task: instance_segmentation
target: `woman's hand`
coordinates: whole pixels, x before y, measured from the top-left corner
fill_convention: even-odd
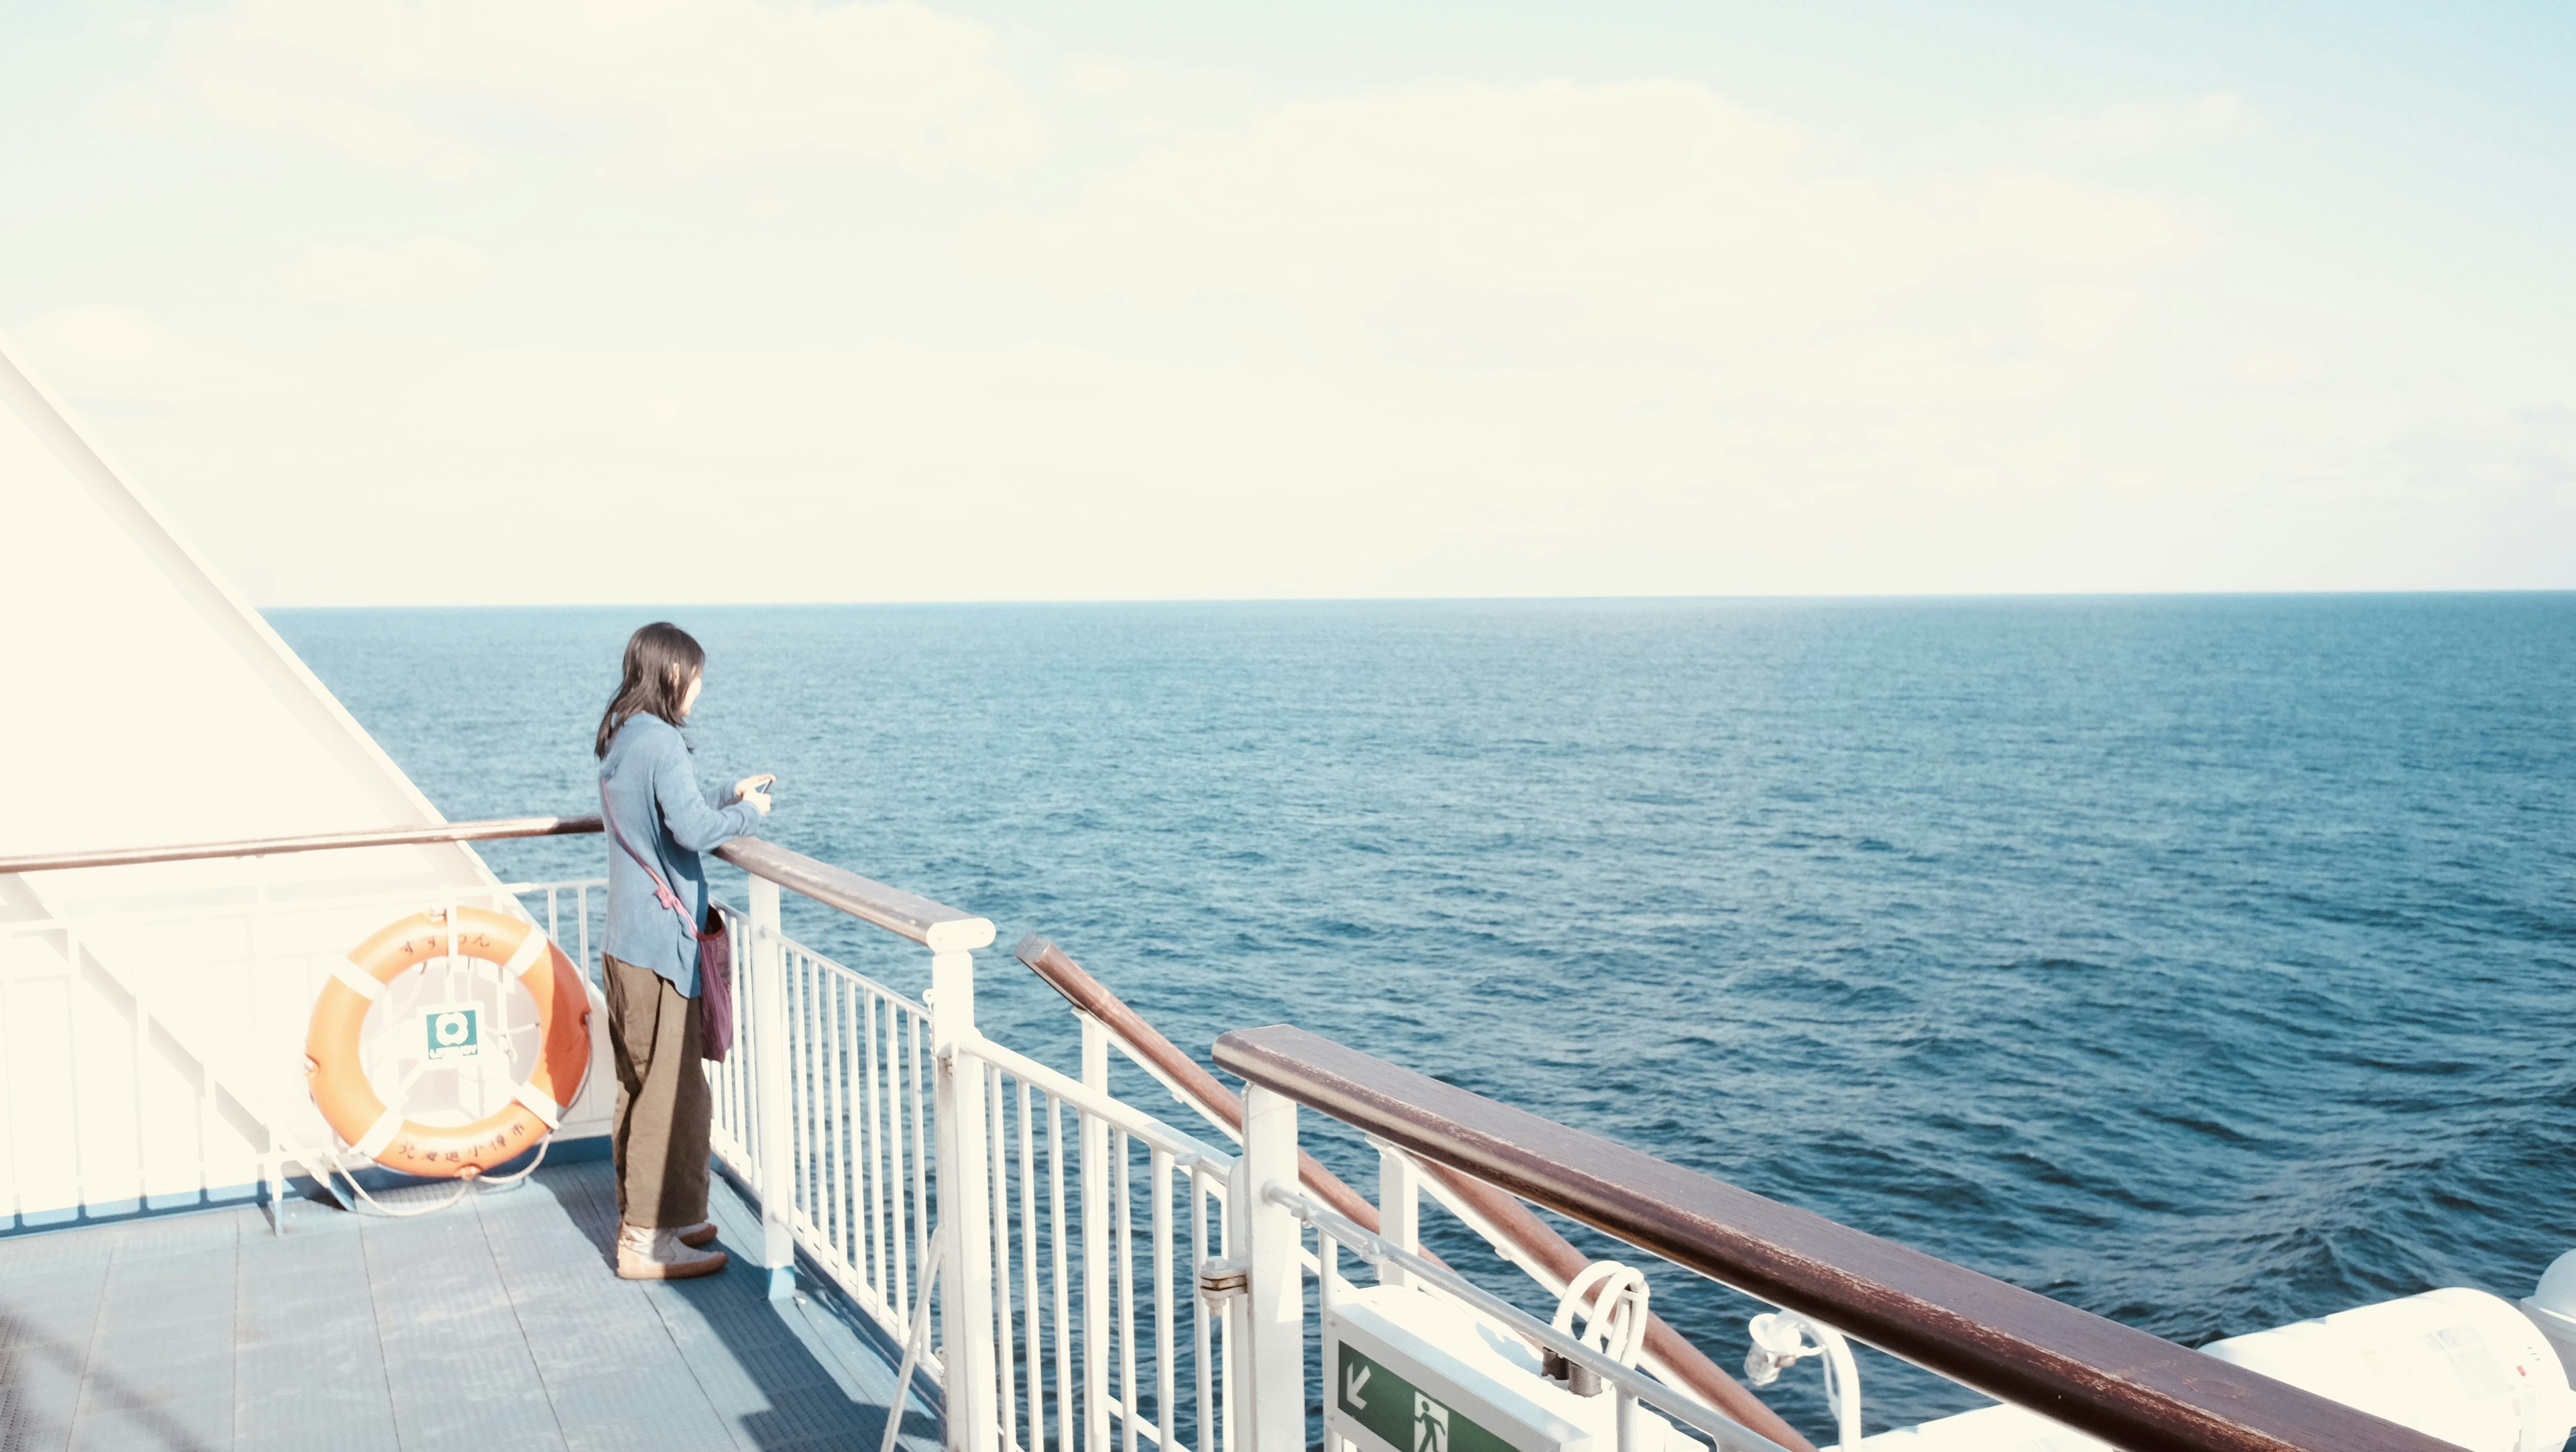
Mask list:
[[[763,818],[772,810],[772,803],[766,789],[776,781],[775,773],[763,773],[745,778],[736,783],[734,790],[735,800],[751,802]]]

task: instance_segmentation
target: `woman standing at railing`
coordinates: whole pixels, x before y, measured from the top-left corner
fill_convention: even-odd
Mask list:
[[[703,684],[704,653],[697,641],[673,624],[656,622],[634,632],[625,649],[621,684],[595,735],[603,810],[610,842],[603,982],[619,1086],[612,1132],[620,1210],[616,1273],[627,1279],[678,1279],[715,1273],[728,1263],[724,1252],[702,1250],[717,1234],[707,1217],[712,1101],[702,1062],[701,996],[722,988],[700,980],[706,930],[717,928],[699,853],[751,832],[770,809],[770,773],[746,777],[724,793],[700,790],[679,726],[688,718]]]

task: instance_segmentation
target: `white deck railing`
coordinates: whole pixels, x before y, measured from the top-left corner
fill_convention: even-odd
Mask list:
[[[84,1218],[180,1207],[265,1186],[274,1204],[290,1165],[324,1177],[345,1167],[307,1094],[303,1074],[304,1010],[353,944],[384,920],[429,908],[479,907],[522,913],[586,960],[604,879],[278,895],[258,881],[216,889],[185,905],[0,922],[0,1145],[0,1207],[9,1222]],[[598,1132],[607,1091],[594,1085],[566,1109],[573,1132]],[[518,1018],[524,995],[500,992],[498,1026],[504,1036],[534,1033],[534,1017]],[[459,967],[449,963],[423,976],[454,993]]]
[[[773,1183],[789,1186],[783,1200],[791,1241],[900,1343],[910,1338],[913,1291],[932,1235],[932,1107],[928,1087],[930,1015],[926,1006],[795,941],[757,927],[751,915],[727,905],[741,971],[736,980],[737,1041],[725,1060],[707,1067],[714,1094],[713,1144],[718,1159],[764,1202]],[[783,1105],[785,1151],[780,1175],[767,1173],[764,1101]],[[940,1369],[935,1350],[926,1365]]]
[[[1236,1159],[1110,1095],[1107,1041],[1088,1025],[1080,1079],[985,1040],[976,1027],[973,953],[994,940],[990,922],[755,840],[718,850],[751,876],[745,903],[725,906],[736,952],[736,1038],[727,1060],[709,1065],[715,1154],[759,1204],[764,1230],[755,1256],[779,1298],[794,1292],[799,1255],[938,1378],[950,1445],[965,1452],[1230,1452],[1241,1446],[1232,1387],[1243,1298],[1219,1275],[1239,1234],[1228,1206]],[[595,987],[603,879],[329,893],[279,900],[246,868],[241,886],[210,891],[187,906],[0,924],[0,1185],[14,1214],[62,1206],[76,1216],[148,1208],[264,1180],[274,1201],[290,1164],[320,1173],[356,1167],[309,1103],[300,1069],[308,1005],[350,949],[391,916],[476,905],[524,913],[572,956]],[[9,870],[250,859],[311,850],[596,830],[585,821],[542,819],[16,860]],[[785,935],[779,913],[788,890],[928,949],[930,991],[912,998]],[[595,1037],[593,1072],[579,1101],[580,1132],[603,1132],[615,1086]],[[434,960],[408,993],[452,992],[483,969],[461,960]],[[503,1035],[533,1032],[502,983],[496,1024]],[[226,1157],[217,1127],[228,1118],[237,1141]]]
[[[754,840],[718,853],[750,876],[743,903],[722,905],[734,935],[736,1034],[730,1055],[707,1069],[714,1100],[713,1151],[761,1209],[762,1239],[750,1252],[777,1298],[794,1293],[799,1263],[843,1294],[937,1381],[950,1446],[960,1452],[1234,1452],[1303,1436],[1303,1402],[1265,1436],[1257,1407],[1258,1315],[1277,1316],[1309,1274],[1333,1294],[1335,1245],[1360,1248],[1392,1273],[1413,1253],[1413,1172],[1390,1154],[1388,1239],[1301,1204],[1316,1245],[1289,1248],[1286,1277],[1257,1265],[1247,1159],[1117,1099],[1110,1088],[1111,1056],[1124,1052],[1223,1131],[1235,1130],[1135,1045],[1078,1008],[1083,1053],[1077,1077],[986,1039],[977,1027],[974,953],[994,941],[990,922]],[[300,1073],[303,1011],[349,947],[384,918],[435,907],[515,905],[594,975],[603,879],[331,895],[281,904],[254,886],[230,900],[111,917],[0,924],[0,1030],[14,1043],[53,1032],[38,1003],[48,977],[123,989],[131,1010],[110,1038],[134,1087],[136,1145],[130,1157],[96,1154],[97,1138],[70,1134],[73,1201],[91,1203],[129,1179],[143,1205],[173,1170],[139,1113],[149,1044],[162,1035],[198,1059],[199,1119],[225,1095],[255,1111],[255,1160],[274,1191],[289,1163],[339,1166],[347,1157],[304,1100]],[[912,997],[785,934],[780,907],[789,891],[928,950],[928,991]],[[56,1012],[65,1053],[98,1055],[100,1035],[65,998]],[[66,1124],[95,1130],[100,1073],[74,1073]],[[595,1069],[583,1128],[603,1130],[614,1081]],[[21,1179],[29,1145],[23,1133],[0,1142],[0,1168]],[[471,965],[433,963],[417,989],[437,992]],[[527,1032],[503,991],[500,1032]],[[210,1187],[223,1172],[207,1163],[179,1178]],[[1711,1433],[1712,1425],[1685,1399],[1677,1420]],[[1426,1273],[1413,1283],[1474,1298]],[[1768,1446],[1720,1435],[1717,1447]],[[20,1105],[0,1102],[0,1131]]]
[[[759,1198],[772,1296],[792,1293],[797,1250],[938,1377],[950,1447],[966,1452],[1230,1452],[1241,1446],[1231,1394],[1242,1298],[1200,1272],[1223,1264],[1235,1241],[1227,1206],[1236,1159],[1111,1095],[1106,1040],[1087,1032],[1082,1078],[1076,1079],[984,1038],[976,1026],[973,952],[993,942],[991,923],[756,841],[719,849],[752,876],[746,906],[728,910],[737,947],[736,1047],[715,1067],[717,1153]],[[792,891],[930,949],[930,991],[916,1001],[786,936],[780,925],[781,891]]]
[[[1102,1448],[1214,1452],[1237,1445],[1226,1421],[1227,1367],[1236,1333],[1226,1320],[1238,1297],[1202,1295],[1199,1270],[1224,1259],[1229,1243],[1225,1200],[1236,1159],[1109,1096],[1104,1072],[1081,1083],[980,1037],[960,1043],[956,1057],[982,1078],[987,1105],[996,1351],[996,1442],[1009,1452],[1044,1452],[1051,1432],[1057,1452]],[[1068,1198],[1068,1143],[1078,1163]]]

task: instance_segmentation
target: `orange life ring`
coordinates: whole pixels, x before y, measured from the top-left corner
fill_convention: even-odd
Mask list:
[[[390,1168],[425,1176],[461,1177],[490,1169],[530,1149],[559,1125],[564,1108],[580,1091],[591,1059],[586,985],[565,954],[533,922],[493,911],[461,907],[420,913],[391,923],[353,950],[316,997],[309,1026],[306,1067],[312,1099],[334,1131],[358,1152]],[[449,955],[486,960],[519,979],[537,1005],[541,1042],[536,1068],[506,1107],[470,1124],[450,1127],[422,1125],[385,1106],[366,1077],[360,1057],[359,1033],[368,1010],[398,975],[431,959]]]

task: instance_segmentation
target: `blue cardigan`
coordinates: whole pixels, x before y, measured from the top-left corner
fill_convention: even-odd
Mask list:
[[[652,863],[691,914],[686,921],[658,900],[651,880],[629,851],[610,838],[604,952],[630,964],[655,971],[689,998],[698,995],[697,946],[689,925],[705,921],[709,891],[699,852],[755,831],[760,814],[749,801],[721,802],[727,788],[700,789],[681,732],[658,717],[640,713],[621,723],[601,764],[600,783],[608,812],[625,841]]]

